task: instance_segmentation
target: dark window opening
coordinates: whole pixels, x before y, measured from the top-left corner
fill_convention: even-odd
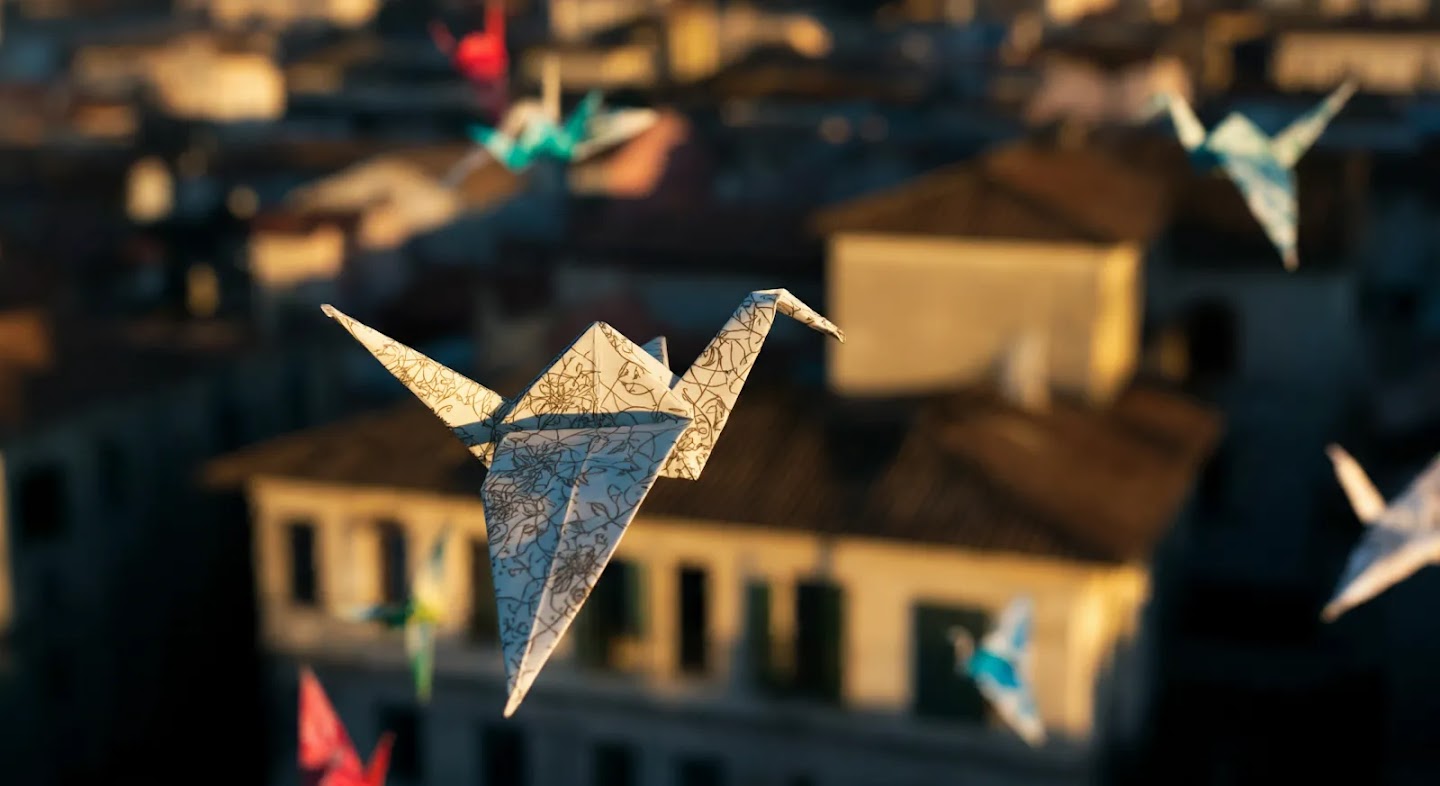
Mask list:
[[[317,601],[316,558],[316,535],[314,525],[302,522],[293,522],[288,528],[291,564],[290,582],[291,598],[294,604],[306,606],[315,606]]]
[[[680,760],[678,765],[677,780],[678,786],[723,786],[724,779],[723,767],[718,760],[706,757],[688,757]]]
[[[52,541],[63,535],[66,529],[67,508],[65,475],[59,466],[48,465],[30,468],[22,473],[16,487],[15,511],[23,540],[27,543],[40,543]]]
[[[779,676],[776,671],[773,655],[771,612],[771,588],[766,582],[752,581],[746,586],[745,603],[744,653],[746,669],[751,685],[764,691],[773,690],[779,687]]]
[[[393,733],[395,738],[391,756],[390,774],[398,779],[418,780],[422,779],[422,764],[420,738],[422,730],[420,721],[416,712],[412,708],[390,706],[383,708],[380,713],[380,730]]]
[[[238,403],[234,399],[234,394],[227,390],[222,390],[215,401],[213,430],[216,452],[222,453],[237,449],[245,443],[246,439],[244,416]]]
[[[679,666],[682,672],[692,674],[704,674],[708,667],[707,575],[702,568],[682,567],[679,574],[680,615],[679,626]]]
[[[587,666],[603,669],[619,669],[624,667],[619,647],[627,641],[644,634],[642,574],[640,567],[627,561],[615,559],[607,566],[593,590],[590,597],[576,622],[578,626],[577,653],[581,662]]]
[[[130,497],[130,486],[124,452],[114,440],[102,439],[97,446],[95,454],[97,489],[100,500],[104,505],[113,509],[126,504]]]
[[[1183,324],[1189,350],[1189,372],[1193,381],[1208,382],[1219,380],[1235,372],[1239,362],[1240,329],[1238,316],[1230,306],[1221,301],[1209,300],[1195,304],[1187,313]]]
[[[982,610],[920,605],[913,610],[913,630],[915,659],[914,670],[913,711],[917,716],[978,722],[985,720],[986,704],[976,685],[966,672],[966,664],[956,661],[961,655],[955,645],[955,634],[960,630],[967,632],[975,644],[987,633],[990,623],[989,615]]]
[[[632,747],[619,743],[602,743],[595,747],[593,764],[594,768],[592,782],[593,786],[639,786],[638,759]]]
[[[797,586],[796,599],[795,692],[801,696],[826,701],[838,701],[841,696],[843,628],[843,592],[840,587],[822,582],[802,582]]]
[[[484,779],[482,783],[486,786],[523,786],[527,783],[525,738],[518,727],[511,725],[486,726],[482,733],[481,747],[484,760]]]
[[[471,557],[471,609],[468,628],[468,635],[471,642],[479,644],[493,644],[499,641],[498,607],[494,592],[493,576],[488,543],[480,539],[474,539],[470,541]]]
[[[382,603],[396,605],[405,603],[408,596],[407,557],[407,544],[405,531],[399,523],[391,520],[383,520],[377,524],[380,544],[380,571],[382,579]]]

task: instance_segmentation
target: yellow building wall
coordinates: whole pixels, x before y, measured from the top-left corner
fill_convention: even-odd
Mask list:
[[[767,581],[772,589],[771,639],[780,643],[793,637],[794,586],[818,577],[843,587],[843,700],[849,708],[907,714],[913,699],[913,608],[920,603],[983,608],[995,615],[1018,594],[1034,599],[1034,686],[1043,718],[1052,730],[1084,738],[1092,727],[1096,674],[1118,639],[1130,630],[1147,588],[1146,570],[1138,566],[1113,567],[860,538],[836,538],[743,525],[647,518],[642,512],[618,548],[616,557],[643,566],[647,615],[635,664],[655,690],[680,689],[694,679],[681,679],[676,661],[678,572],[682,564],[703,567],[707,573],[711,676],[701,681],[722,684],[731,682],[730,656],[743,633],[745,585],[752,577]],[[352,625],[337,633],[337,615],[380,598],[376,521],[389,517],[407,528],[410,571],[418,570],[434,537],[448,521],[456,529],[446,557],[448,591],[452,604],[445,631],[458,634],[469,619],[471,552],[464,539],[484,539],[484,517],[480,499],[372,488],[342,487],[280,479],[255,481],[250,491],[255,522],[256,566],[265,638],[276,649],[314,650],[342,640],[373,639],[383,634],[366,625]],[[293,607],[288,599],[289,559],[285,524],[294,516],[317,526],[317,578],[321,611]],[[568,636],[551,663],[558,666],[571,652]],[[436,658],[443,670],[448,658]]]
[[[1025,330],[1038,326],[1048,338],[1051,381],[1055,388],[1088,397],[1099,404],[1112,399],[1126,383],[1137,359],[1139,314],[1138,249],[1130,245],[1110,246],[1001,240],[841,234],[831,238],[827,266],[827,315],[845,330],[847,342],[841,352],[827,346],[830,385],[840,394],[859,396],[884,396],[926,393],[987,379],[997,360]]]

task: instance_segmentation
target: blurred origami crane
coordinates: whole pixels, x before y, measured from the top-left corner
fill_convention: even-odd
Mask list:
[[[1188,152],[1192,165],[1202,172],[1222,168],[1239,189],[1248,207],[1281,255],[1285,268],[1292,271],[1298,267],[1297,233],[1298,211],[1294,166],[1358,89],[1354,79],[1345,82],[1323,101],[1274,137],[1269,137],[1249,119],[1238,113],[1230,113],[1208,134],[1185,99],[1173,93],[1160,93],[1152,100],[1152,115],[1167,109],[1180,141]]]
[[[477,150],[460,161],[445,177],[445,182],[453,187],[488,159],[496,161],[512,172],[523,172],[541,158],[549,158],[568,163],[578,162],[630,140],[655,124],[660,116],[654,110],[646,108],[602,110],[603,96],[598,90],[588,93],[567,120],[561,123],[559,110],[560,96],[558,64],[553,58],[545,62],[545,77],[541,100],[520,101],[507,113],[499,127],[475,126],[470,135],[479,146]]]
[[[957,672],[967,674],[1005,722],[1010,726],[1031,746],[1038,746],[1044,743],[1046,737],[1031,688],[1030,635],[1033,608],[1029,598],[1017,598],[1005,609],[996,628],[983,637],[977,650],[972,634],[961,627],[952,629],[951,637],[955,652]]]
[[[1372,599],[1429,564],[1440,562],[1440,459],[1436,460],[1395,500],[1388,506],[1358,463],[1342,448],[1332,445],[1327,450],[1337,476],[1358,518],[1367,528],[1348,560],[1334,596],[1322,611],[1322,619],[1331,623],[1347,611]]]
[[[329,307],[323,308],[436,414],[489,469],[482,491],[508,692],[505,717],[514,712],[591,591],[657,476],[698,480],[778,313],[844,341],[840,329],[782,288],[750,293],[684,376],[672,375],[663,336],[640,347],[604,323],[593,323],[523,391],[511,401]]]
[[[355,621],[378,622],[391,629],[404,628],[406,653],[410,663],[419,701],[423,703],[429,701],[433,678],[435,643],[438,624],[444,619],[445,603],[443,588],[445,547],[451,531],[447,526],[434,542],[424,569],[413,580],[410,599],[400,606],[372,605],[353,610],[348,616]]]
[[[508,76],[509,60],[505,37],[506,19],[504,7],[498,2],[492,0],[486,3],[484,29],[465,34],[458,42],[442,22],[432,22],[430,32],[436,47],[451,60],[458,72],[473,84],[485,87],[504,80]]]
[[[363,767],[351,741],[318,680],[309,668],[302,668],[300,676],[299,705],[299,767],[303,786],[384,786],[395,735],[387,732],[381,738],[375,749],[368,767]]]

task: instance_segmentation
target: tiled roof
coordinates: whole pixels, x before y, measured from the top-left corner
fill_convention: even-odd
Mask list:
[[[1060,401],[1048,415],[1023,415],[985,393],[973,392],[929,402],[910,423],[866,427],[831,404],[816,405],[800,393],[747,389],[700,481],[660,480],[641,509],[640,517],[673,517],[1107,562],[1145,558],[1187,497],[1191,481],[1218,439],[1220,416],[1199,404],[1157,389],[1137,388],[1125,393],[1113,408],[1098,412]],[[256,476],[289,477],[341,484],[364,484],[478,495],[484,470],[418,402],[274,441],[216,460],[207,471],[211,487],[235,487]]]

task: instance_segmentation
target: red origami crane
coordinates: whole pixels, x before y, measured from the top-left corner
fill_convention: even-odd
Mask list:
[[[388,732],[383,735],[376,747],[368,768],[363,767],[353,745],[318,680],[309,668],[302,668],[300,678],[299,707],[299,766],[303,786],[384,786],[395,735]]]
[[[498,113],[504,112],[504,98],[509,62],[505,39],[505,12],[503,6],[493,0],[486,5],[484,30],[467,33],[458,42],[444,24],[438,21],[430,23],[430,31],[437,48],[452,60],[454,66],[481,94],[484,101]]]

